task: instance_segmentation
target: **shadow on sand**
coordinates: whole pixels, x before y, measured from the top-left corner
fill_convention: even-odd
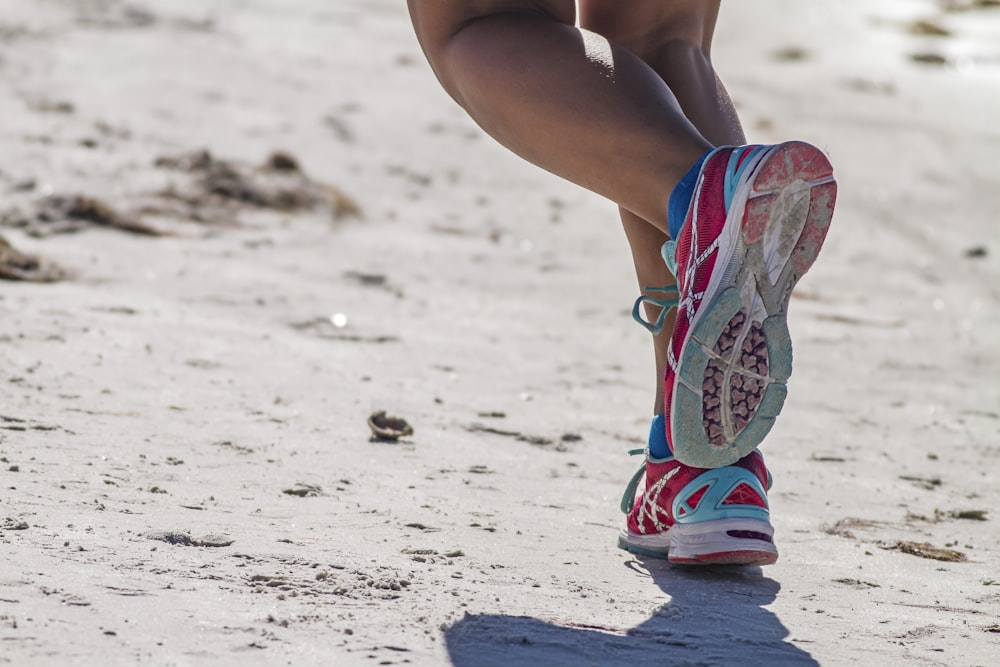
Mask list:
[[[631,629],[614,630],[602,627],[599,618],[589,623],[559,625],[528,617],[497,615],[468,615],[445,631],[445,642],[455,667],[507,667],[511,665],[594,667],[664,665],[819,665],[807,652],[785,641],[789,633],[776,616],[764,608],[776,598],[781,585],[763,575],[760,568],[721,567],[692,569],[672,566],[660,560],[629,561],[625,566],[649,576],[670,598],[670,602],[656,609],[648,620]]]

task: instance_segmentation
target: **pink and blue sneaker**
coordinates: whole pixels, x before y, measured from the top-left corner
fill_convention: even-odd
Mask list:
[[[767,498],[770,478],[757,447],[770,430],[783,405],[792,368],[792,347],[787,325],[787,310],[792,288],[815,261],[831,221],[837,192],[831,163],[819,149],[799,141],[770,146],[721,147],[712,151],[700,162],[685,213],[671,212],[672,224],[684,217],[678,233],[662,247],[663,259],[678,282],[676,287],[646,288],[647,292],[663,292],[668,298],[639,297],[632,315],[654,333],[658,333],[669,308],[678,308],[664,379],[665,412],[661,417],[666,455],[645,452],[645,461],[628,486],[621,505],[629,520],[618,545],[632,552],[692,564],[770,564],[777,560]],[[659,319],[653,325],[642,320],[639,313],[643,301],[663,306]],[[645,476],[645,489],[637,495],[638,481]]]
[[[620,534],[618,545],[623,549],[644,556],[669,559],[673,563],[697,565],[765,565],[774,563],[779,556],[773,540],[774,531],[770,522],[767,495],[770,479],[761,454],[756,450],[732,465],[714,469],[695,468],[685,465],[672,456],[661,459],[651,458],[648,449],[629,452],[635,454],[644,453],[646,459],[629,484],[622,499],[622,510],[628,515],[627,526]],[[639,481],[644,475],[647,481],[641,494],[636,492]],[[654,419],[654,428],[662,428],[662,416]]]
[[[649,291],[676,292],[676,298],[659,300],[644,296],[637,299],[633,315],[656,334],[668,307],[677,306],[677,317],[669,349],[664,388],[667,439],[675,458],[687,465],[710,469],[730,465],[751,453],[769,432],[785,401],[787,381],[792,371],[792,347],[787,325],[787,308],[793,287],[816,259],[826,235],[837,196],[831,163],[820,150],[801,141],[772,145],[715,148],[703,161],[679,233],[662,248],[663,259],[677,280],[676,288],[645,288]],[[643,301],[665,306],[657,324],[645,323],[638,315]]]

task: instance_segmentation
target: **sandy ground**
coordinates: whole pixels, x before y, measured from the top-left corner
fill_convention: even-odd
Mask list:
[[[632,557],[616,548],[619,495],[638,462],[625,451],[643,444],[653,381],[647,335],[626,316],[637,291],[612,205],[523,163],[486,139],[438,88],[412,37],[402,2],[275,0],[0,0],[0,234],[17,250],[45,260],[41,268],[0,248],[10,273],[63,281],[0,282],[0,663],[15,665],[375,664],[458,665],[996,665],[1000,659],[1000,248],[995,225],[1000,213],[1000,9],[947,10],[925,1],[809,3],[777,0],[726,3],[716,42],[716,60],[754,140],[806,139],[830,151],[841,186],[840,206],[823,256],[796,292],[791,319],[797,362],[785,410],[764,449],[776,479],[771,501],[781,559],[774,567],[691,571]],[[370,442],[366,419],[378,408],[406,418],[416,433],[396,444]]]

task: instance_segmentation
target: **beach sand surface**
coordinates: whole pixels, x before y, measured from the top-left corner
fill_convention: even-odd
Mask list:
[[[716,665],[995,665],[1000,654],[1000,247],[995,225],[1000,217],[1000,8],[918,1],[809,3],[775,0],[725,3],[712,55],[753,141],[809,140],[830,153],[840,185],[840,202],[824,252],[793,295],[790,317],[796,361],[785,410],[762,449],[776,480],[770,496],[780,560],[767,568],[684,569],[617,550],[620,493],[640,461],[626,451],[644,445],[655,381],[648,335],[628,317],[637,288],[614,205],[521,161],[486,137],[440,89],[415,42],[402,1],[176,0],[0,0],[0,234],[0,267],[21,280],[0,283],[0,665]],[[406,419],[415,432],[397,442],[372,442],[367,420],[378,409]]]

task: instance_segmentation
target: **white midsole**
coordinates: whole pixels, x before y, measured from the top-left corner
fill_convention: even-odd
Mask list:
[[[755,519],[721,519],[691,524],[677,524],[671,528],[671,544],[669,555],[673,558],[687,559],[710,554],[715,554],[732,551],[756,551],[777,554],[777,550],[772,541],[747,537],[734,537],[728,534],[729,531],[744,531],[762,534],[769,538],[773,536],[773,528],[769,522]]]
[[[773,537],[774,531],[773,526],[767,521],[757,519],[739,518],[719,519],[686,524],[678,523],[671,527],[670,531],[673,541],[681,540],[690,543],[695,543],[706,540],[708,536],[725,534],[729,531],[749,531]]]
[[[627,543],[647,550],[665,553],[682,558],[694,558],[698,556],[729,551],[754,550],[777,554],[777,550],[773,543],[767,540],[744,537],[731,537],[728,531],[739,531],[752,532],[772,537],[774,533],[773,527],[769,522],[757,519],[735,518],[699,522],[688,524],[676,524],[666,531],[648,535],[633,532],[627,529],[622,531],[621,536]]]

